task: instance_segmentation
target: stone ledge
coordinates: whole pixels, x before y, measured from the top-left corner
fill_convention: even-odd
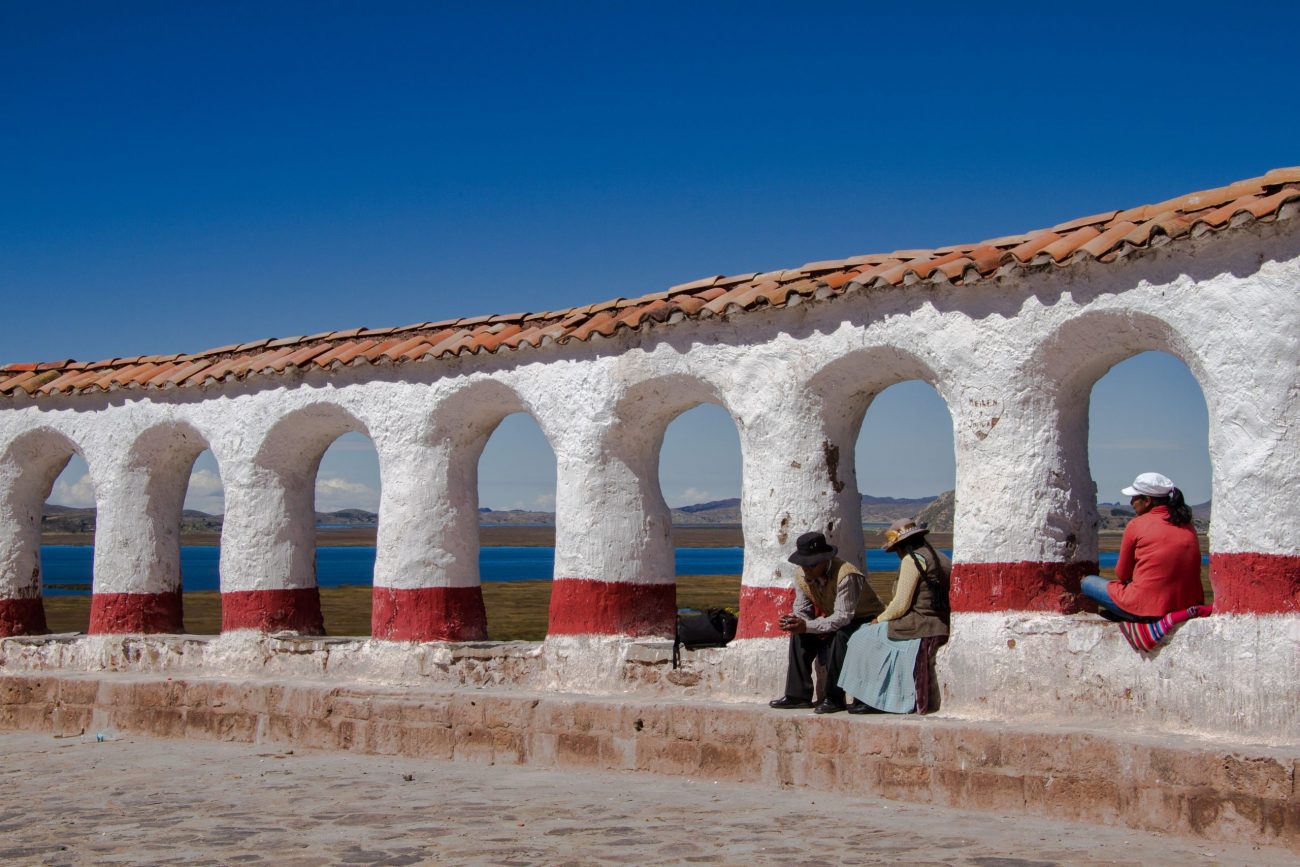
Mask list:
[[[58,737],[105,729],[143,735],[232,741],[542,767],[642,771],[704,779],[804,787],[946,806],[1028,814],[1230,841],[1283,845],[1300,852],[1300,797],[1294,789],[1300,749],[1134,734],[1119,730],[988,723],[939,718],[822,716],[774,711],[761,706],[641,698],[580,696],[486,689],[395,689],[364,684],[164,677],[154,674],[32,673],[0,676],[0,729],[48,731]]]

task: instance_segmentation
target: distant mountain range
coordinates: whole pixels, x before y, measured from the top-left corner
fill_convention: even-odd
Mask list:
[[[899,519],[914,517],[940,532],[952,531],[955,508],[954,491],[948,491],[934,497],[902,498],[861,495],[861,520],[864,525],[887,524]],[[680,526],[740,525],[740,499],[732,498],[679,507],[671,510],[673,524]],[[95,510],[46,504],[41,530],[53,533],[92,533],[95,525]],[[554,526],[556,516],[550,512],[480,508],[480,523],[492,525],[531,525]],[[317,527],[377,527],[378,514],[360,509],[345,509],[333,512],[316,512]],[[1105,531],[1122,530],[1135,515],[1127,504],[1101,502],[1098,506],[1099,529]],[[223,517],[193,510],[183,510],[181,532],[220,532]],[[1194,522],[1199,530],[1205,531],[1209,525],[1211,502],[1192,506]]]

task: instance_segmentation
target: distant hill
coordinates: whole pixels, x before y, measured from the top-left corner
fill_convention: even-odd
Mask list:
[[[954,524],[955,504],[955,491],[946,491],[929,503],[914,516],[918,523],[928,524],[929,528],[937,532],[951,532]]]
[[[551,512],[545,512],[521,510],[495,510],[488,508],[479,508],[479,514],[480,524],[493,525],[504,525],[553,526],[555,522],[555,514]]]
[[[46,503],[42,522],[42,531],[52,533],[69,533],[74,534],[94,532],[96,524],[96,510],[92,508],[76,508]],[[346,509],[335,512],[325,513],[317,512],[315,516],[317,525],[342,526],[377,526],[378,514],[358,509]],[[187,533],[221,532],[224,516],[209,514],[198,510],[184,509],[181,514],[181,531]]]
[[[740,524],[740,499],[732,498],[679,507],[672,510],[673,524],[682,526],[701,525]],[[935,500],[935,497],[908,498],[882,497],[861,494],[861,519],[864,524],[879,523],[889,523],[902,517],[911,517]]]
[[[1122,531],[1135,516],[1131,506],[1125,503],[1099,503],[1097,508],[1099,520],[1098,529],[1105,531]],[[1199,532],[1207,532],[1209,527],[1212,505],[1212,501],[1207,501],[1203,503],[1192,505],[1193,524]]]
[[[947,491],[935,497],[899,498],[862,495],[861,515],[863,524],[886,524],[898,519],[914,517],[939,532],[952,531],[955,509],[955,493]],[[732,498],[679,507],[671,510],[673,524],[681,526],[740,525],[740,499]],[[75,534],[93,532],[95,527],[95,509],[46,504],[42,524],[42,532]],[[479,508],[480,523],[492,525],[514,525],[551,526],[555,525],[555,514],[550,512]],[[377,526],[378,514],[361,509],[344,509],[315,515],[317,526],[370,527]],[[1099,531],[1121,531],[1134,516],[1131,506],[1120,503],[1098,503]],[[224,517],[189,509],[182,511],[181,532],[220,532]],[[1192,506],[1194,522],[1199,532],[1207,531],[1210,519],[1211,501]]]

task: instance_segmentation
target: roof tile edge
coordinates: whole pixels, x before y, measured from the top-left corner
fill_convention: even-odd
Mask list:
[[[1052,227],[980,242],[814,262],[793,269],[703,278],[630,299],[621,298],[550,312],[485,315],[389,328],[354,328],[297,337],[263,339],[186,354],[137,356],[90,363],[67,360],[39,363],[15,363],[0,367],[0,398],[21,393],[37,399],[53,395],[134,389],[192,388],[233,378],[274,380],[291,372],[352,365],[427,363],[466,354],[514,352],[555,343],[579,342],[696,319],[792,306],[851,292],[918,284],[969,285],[1043,267],[1069,267],[1084,262],[1113,263],[1138,250],[1160,247],[1180,239],[1216,234],[1254,223],[1293,218],[1300,210],[1300,167],[1288,167],[1214,189],[1186,194],[1156,204],[1104,212],[1059,223]]]

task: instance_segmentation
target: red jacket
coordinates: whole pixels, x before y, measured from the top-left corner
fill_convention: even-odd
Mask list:
[[[1125,530],[1115,571],[1118,580],[1110,582],[1108,590],[1114,602],[1126,611],[1139,616],[1159,616],[1194,605],[1204,605],[1204,593],[1201,581],[1201,555],[1198,538],[1193,525],[1177,526],[1168,522],[1169,510],[1161,504],[1131,521]]]

